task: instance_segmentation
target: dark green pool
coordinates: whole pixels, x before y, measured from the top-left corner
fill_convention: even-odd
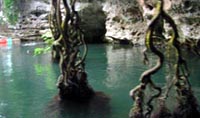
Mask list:
[[[142,60],[142,48],[133,47],[116,47],[109,45],[89,45],[89,53],[87,57],[86,64],[86,71],[88,72],[88,76],[89,82],[94,89],[98,91],[102,91],[110,97],[110,102],[107,109],[100,108],[99,106],[98,111],[107,110],[106,112],[97,112],[92,109],[79,106],[67,111],[62,110],[62,112],[52,110],[46,110],[53,99],[57,92],[56,85],[56,79],[59,74],[59,72],[57,64],[52,64],[50,58],[50,54],[48,54],[37,56],[32,55],[33,51],[36,46],[26,45],[22,45],[20,46],[4,47],[0,47],[0,118],[45,118],[48,113],[44,111],[49,111],[52,116],[51,118],[127,118],[130,109],[132,105],[132,101],[128,94],[130,89],[131,89],[138,84],[138,79],[140,75],[147,67],[143,65]],[[187,59],[191,70],[191,81],[195,95],[200,102],[200,59],[192,55],[187,55]],[[158,82],[164,83],[164,80],[158,78],[163,78],[163,74],[158,74],[157,78]]]

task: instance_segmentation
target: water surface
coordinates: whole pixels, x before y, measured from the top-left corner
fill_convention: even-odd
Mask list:
[[[135,87],[139,83],[138,80],[141,73],[148,67],[143,65],[142,60],[142,47],[136,47],[104,45],[89,45],[89,50],[86,62],[86,70],[88,73],[89,84],[97,91],[102,91],[111,98],[107,108],[106,109],[95,107],[96,109],[92,109],[95,105],[98,106],[98,104],[94,102],[94,106],[82,107],[79,105],[69,106],[68,110],[59,111],[51,108],[48,108],[58,91],[55,86],[57,76],[58,78],[59,72],[58,65],[51,62],[51,58],[50,54],[46,54],[38,56],[33,56],[33,51],[36,46],[27,45],[18,46],[0,47],[0,118],[45,118],[48,110],[53,118],[127,118],[130,109],[133,103],[129,95],[129,90]],[[192,55],[186,55],[191,71],[191,81],[195,95],[200,102],[200,66],[200,59]],[[162,71],[154,77],[158,84],[164,85],[163,73]],[[102,111],[101,113],[94,110]]]

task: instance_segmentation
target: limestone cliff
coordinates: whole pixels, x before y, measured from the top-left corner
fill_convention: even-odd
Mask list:
[[[76,8],[78,11],[82,20],[80,24],[84,32],[86,41],[92,43],[98,43],[103,42],[104,39],[111,42],[118,40],[126,40],[130,41],[134,45],[144,45],[144,35],[148,24],[154,12],[155,5],[157,0],[77,0]],[[199,0],[165,0],[165,9],[173,18],[178,26],[180,35],[180,41],[183,42],[198,44],[200,45],[199,41],[200,37],[200,7]],[[25,30],[17,31],[16,35],[23,39],[35,39],[31,36],[39,36],[45,31],[41,31],[41,29],[48,29],[48,14],[50,6],[50,2],[47,0],[28,0],[30,1],[23,0],[19,1],[26,1],[22,3],[17,2],[21,9],[20,10],[22,14],[20,15],[19,22],[16,26],[17,29],[22,28],[20,29],[33,28],[29,30]],[[27,33],[24,31],[30,31]],[[34,32],[34,35],[30,34]]]
[[[108,0],[103,4],[104,8],[103,10],[105,11],[107,15],[106,25],[107,33],[106,31],[106,36],[111,36],[120,39],[126,39],[131,40],[133,44],[143,44],[144,40],[144,33],[146,29],[147,25],[151,18],[155,10],[154,10],[156,2],[156,0],[122,0],[124,1],[118,0]],[[200,8],[199,1],[197,0],[165,0],[165,4],[164,8],[173,18],[178,26],[181,36],[180,40],[183,42],[189,39],[197,41],[199,41],[200,37],[200,31],[199,33],[200,26],[199,21],[200,23],[200,17],[199,12]]]

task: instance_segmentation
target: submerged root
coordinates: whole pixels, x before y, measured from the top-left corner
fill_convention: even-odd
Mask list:
[[[173,113],[173,115],[174,117],[172,118],[200,118],[200,109],[197,107],[199,107],[197,101],[192,92],[193,91],[187,90],[182,90],[182,94],[185,96],[183,96],[179,99],[179,103],[175,109]]]
[[[144,118],[144,115],[139,112],[135,111],[133,113],[129,113],[129,118]]]
[[[139,105],[141,105],[142,104],[140,99],[138,99],[140,98],[136,99],[136,101],[135,101],[137,105],[136,105],[131,109],[129,114],[129,118],[145,118],[144,113],[143,115],[143,110]],[[139,103],[140,104],[138,104],[138,103]]]
[[[129,114],[129,118],[145,118],[143,112],[143,104],[144,94],[143,89],[144,91],[144,86],[140,85],[139,85],[130,91],[130,95],[133,99],[135,101],[134,106],[130,111]]]
[[[130,111],[129,116],[129,118],[145,118],[143,114],[143,109],[138,106],[134,106]]]
[[[86,72],[74,72],[77,74],[75,74],[69,78],[66,84],[63,77],[62,79],[63,76],[61,76],[60,80],[59,80],[57,85],[60,91],[59,90],[59,95],[61,100],[70,99],[74,100],[83,101],[89,100],[89,98],[91,98],[95,93],[88,83],[87,78],[87,76]]]
[[[167,108],[163,106],[164,107],[159,108],[159,110],[152,115],[152,118],[172,118],[172,114],[170,112],[168,108],[167,110]]]
[[[60,99],[59,95],[56,96],[50,101],[49,102],[44,110],[44,112],[45,116],[42,118],[68,118],[73,116],[73,118],[110,118],[111,113],[110,98],[109,96],[102,92],[95,92],[95,95],[88,101],[83,101],[85,102],[80,101],[68,100],[60,100]],[[94,116],[95,114],[95,117]]]
[[[160,105],[158,109],[158,110],[153,113],[151,118],[173,118],[173,116],[169,109],[166,107],[165,102],[166,99],[162,98],[160,98],[160,104],[158,105]]]
[[[68,86],[61,88],[60,87],[59,96],[61,100],[69,100],[82,101],[86,101],[90,99],[94,94],[94,92],[92,88],[87,86],[78,88],[78,87],[71,85],[72,86]]]

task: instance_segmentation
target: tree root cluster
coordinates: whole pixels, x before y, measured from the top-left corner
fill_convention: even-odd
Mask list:
[[[87,74],[85,71],[85,60],[87,53],[87,46],[84,40],[83,32],[82,31],[79,26],[80,19],[78,13],[75,9],[75,6],[76,0],[52,0],[51,2],[52,4],[50,16],[50,25],[51,29],[54,39],[52,55],[54,59],[59,59],[60,74],[57,85],[59,89],[59,95],[62,100],[68,99],[77,100],[86,100],[90,98],[90,97],[94,95],[94,91],[93,90],[89,85],[87,79]],[[61,3],[63,3],[65,9],[64,14],[61,13]]]
[[[140,84],[136,87],[130,91],[130,95],[133,99],[135,103],[129,114],[129,118],[198,118],[200,117],[200,113],[196,99],[192,92],[190,83],[188,79],[189,75],[189,70],[188,70],[186,61],[183,58],[180,49],[179,43],[177,39],[179,37],[178,32],[176,25],[172,19],[163,9],[163,4],[164,4],[163,0],[158,0],[156,11],[157,11],[154,16],[151,23],[150,23],[146,33],[145,42],[147,48],[157,56],[158,56],[157,64],[153,67],[143,72],[140,78]],[[159,50],[158,50],[154,44],[155,37],[154,36],[159,32],[156,32],[156,28],[159,24],[160,22],[164,22],[164,19],[166,23],[168,23],[172,28],[172,32],[171,37],[168,41],[167,39],[167,44],[173,46],[175,50],[177,58],[177,60],[175,64],[176,70],[174,77],[172,80],[171,85],[167,88],[165,93],[164,94],[163,89],[155,84],[152,79],[151,76],[155,74],[162,68],[164,61],[165,58],[163,53]],[[165,102],[168,97],[169,92],[173,85],[176,89],[177,95],[177,99],[178,103],[173,112],[170,111],[165,104]],[[158,92],[149,98],[145,104],[145,97],[146,99],[145,91],[147,87],[148,86],[149,86]],[[156,100],[154,99],[160,99],[161,101],[158,110],[154,110],[154,106],[152,105],[152,101]],[[149,62],[145,51],[144,53],[145,58],[144,62]],[[163,31],[165,30],[161,29],[159,30]]]

